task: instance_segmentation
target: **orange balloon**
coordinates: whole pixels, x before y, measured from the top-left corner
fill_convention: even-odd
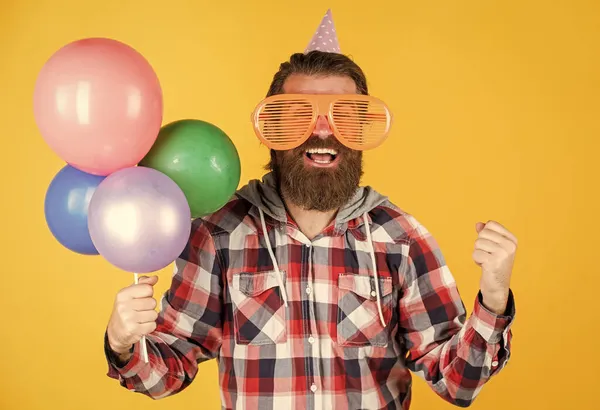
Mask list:
[[[104,38],[88,38],[70,43],[60,49],[45,63],[37,78],[34,94],[34,116],[42,137],[57,155],[72,166],[90,174],[105,176],[120,169],[136,165],[149,151],[157,137],[162,123],[163,107],[162,92],[158,78],[152,67],[142,55],[129,46],[118,41]]]

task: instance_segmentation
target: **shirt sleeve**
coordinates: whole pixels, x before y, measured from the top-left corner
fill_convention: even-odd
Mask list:
[[[164,397],[180,392],[190,384],[196,375],[199,363],[216,357],[222,342],[222,268],[213,237],[203,221],[199,219],[193,222],[192,233],[184,251],[176,261],[171,286],[161,299],[161,307],[155,331],[146,337],[148,363],[144,363],[139,342],[134,345],[132,357],[125,363],[120,363],[111,351],[105,334],[105,353],[109,366],[108,376],[119,380],[122,386],[156,399]]]
[[[510,358],[512,333],[511,328],[515,314],[514,297],[511,289],[506,312],[501,316],[488,310],[482,303],[481,293],[475,298],[473,311],[467,320],[465,308],[454,279],[434,238],[423,226],[415,221],[415,228],[410,237],[402,296],[399,301],[399,311],[402,331],[401,336],[408,352],[407,367],[425,380],[432,389],[445,400],[457,406],[466,407],[472,403],[485,383],[504,368]]]

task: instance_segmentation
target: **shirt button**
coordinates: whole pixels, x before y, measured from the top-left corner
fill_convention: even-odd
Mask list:
[[[313,344],[315,341],[314,337],[310,336],[308,339],[308,342],[311,344]]]
[[[497,367],[499,363],[497,362],[499,361],[494,361],[490,364],[494,367]]]
[[[377,295],[378,294],[374,291],[371,291],[371,295],[372,297],[376,297]]]
[[[313,393],[316,392],[317,388],[317,386],[313,383],[310,388],[310,389]]]
[[[306,293],[309,294],[311,293],[312,289],[309,287],[306,288]]]

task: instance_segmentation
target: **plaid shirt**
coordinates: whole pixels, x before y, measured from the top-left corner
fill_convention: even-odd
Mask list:
[[[432,389],[444,399],[459,406],[469,406],[486,382],[506,365],[510,355],[511,326],[514,315],[512,291],[506,316],[494,315],[481,304],[481,294],[475,299],[473,313],[467,318],[456,284],[433,237],[418,221],[386,200],[368,212],[378,274],[382,311],[386,326],[380,322],[370,258],[362,217],[340,224],[333,224],[310,242],[291,220],[266,219],[267,233],[285,284],[288,306],[284,305],[272,260],[267,250],[257,207],[239,195],[210,217],[194,221],[191,239],[176,264],[171,287],[164,295],[156,330],[147,337],[148,365],[141,357],[139,343],[135,345],[132,358],[120,368],[105,341],[105,350],[109,364],[109,375],[129,389],[157,399],[177,393],[190,384],[198,372],[197,363],[214,358],[218,360],[222,409],[408,409],[411,401],[411,371],[426,380]]]

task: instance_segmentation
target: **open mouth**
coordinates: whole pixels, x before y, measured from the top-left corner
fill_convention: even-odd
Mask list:
[[[329,148],[313,148],[305,151],[305,157],[307,158],[311,165],[325,167],[330,166],[336,163],[339,157],[339,154],[337,150]]]

